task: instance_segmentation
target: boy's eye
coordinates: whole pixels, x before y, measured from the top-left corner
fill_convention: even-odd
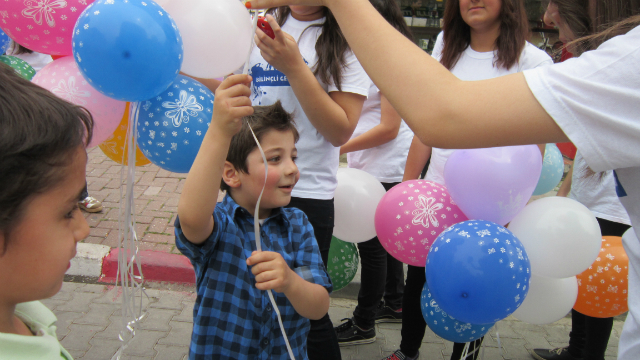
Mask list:
[[[270,158],[267,160],[271,162],[276,162],[280,161],[280,156],[275,156]]]
[[[297,156],[293,156],[291,157],[293,162],[295,163],[296,162],[298,157]]]
[[[76,204],[75,204],[72,210],[65,214],[65,218],[70,219],[74,217],[74,212],[78,210],[79,210],[79,206]]]

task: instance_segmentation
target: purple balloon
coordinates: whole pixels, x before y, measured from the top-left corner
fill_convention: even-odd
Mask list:
[[[490,221],[502,225],[508,224],[527,203],[536,187],[542,168],[542,157],[538,146],[534,145],[458,150],[454,151],[445,164],[444,173],[445,184],[452,198],[468,218]]]

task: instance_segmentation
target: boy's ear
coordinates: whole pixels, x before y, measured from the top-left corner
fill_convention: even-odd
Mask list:
[[[239,171],[235,169],[234,165],[232,165],[229,161],[225,161],[223,168],[222,177],[223,181],[231,188],[236,188],[241,185],[241,181],[239,175]]]

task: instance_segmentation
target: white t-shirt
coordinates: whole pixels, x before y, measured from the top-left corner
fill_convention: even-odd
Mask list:
[[[547,66],[553,64],[552,60],[546,53],[527,42],[521,54],[518,62],[509,69],[494,66],[494,60],[496,55],[496,51],[488,52],[478,52],[474,50],[469,46],[461,55],[458,61],[451,71],[455,76],[462,80],[481,80],[493,78],[542,66]],[[457,149],[448,149],[432,148],[430,163],[425,179],[431,181],[444,185],[444,167],[449,157]],[[434,47],[433,57],[440,61],[442,54],[442,45],[441,34],[437,36],[441,41],[437,41]]]
[[[398,134],[395,139],[376,147],[359,151],[352,152],[347,154],[348,167],[362,170],[372,175],[381,182],[388,183],[398,182],[402,181],[405,166],[410,145],[413,137],[413,133],[403,120],[401,123]],[[368,97],[363,106],[362,113],[352,137],[354,138],[365,133],[380,124],[381,114],[381,94],[378,88],[372,83],[369,89]]]
[[[585,172],[587,168],[587,164],[579,150],[577,151],[573,163],[573,173],[569,198],[576,200],[587,207],[596,217],[618,223],[629,225],[631,224],[628,214],[620,202],[615,190],[615,183],[613,171],[609,170],[604,172],[600,178],[600,174],[592,176],[585,176]]]
[[[45,66],[49,63],[53,61],[52,57],[49,55],[36,52],[28,53],[17,54],[13,54],[13,42],[12,42],[6,52],[6,56],[7,55],[13,56],[21,59],[26,62],[37,72],[41,70]]]
[[[623,35],[615,37],[602,45],[595,51],[590,51],[577,58],[573,58],[551,67],[523,72],[529,87],[538,101],[580,151],[591,168],[595,171],[615,170],[616,192],[629,215],[632,226],[637,230],[640,226],[640,26]],[[620,340],[618,351],[618,360],[640,360],[640,243],[628,236],[623,240],[629,259],[629,293],[628,297],[629,311]]]
[[[270,105],[280,100],[285,110],[293,114],[300,137],[296,145],[298,152],[297,166],[300,172],[300,178],[291,195],[296,197],[327,200],[333,198],[337,182],[336,176],[339,164],[339,148],[335,147],[318,132],[309,120],[297,99],[285,75],[267,63],[261,55],[257,46],[251,53],[249,75],[253,76],[251,101],[253,105]],[[325,19],[305,22],[296,20],[290,14],[281,29],[296,39],[303,58],[312,70],[318,60],[315,46],[317,39],[321,33],[321,27],[312,27],[304,31],[310,25],[323,23]],[[345,55],[346,63],[342,73],[341,86],[341,91],[367,96],[370,84],[370,80],[359,62],[350,49]],[[333,83],[326,84],[317,79],[327,92],[340,91]]]

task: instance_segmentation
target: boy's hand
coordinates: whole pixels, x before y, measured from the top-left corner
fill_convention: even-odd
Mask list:
[[[294,273],[287,264],[279,253],[266,251],[260,252],[254,251],[251,257],[247,259],[247,265],[252,266],[251,272],[256,276],[256,287],[260,290],[267,290],[272,289],[280,293],[286,293],[292,281]]]
[[[231,137],[239,131],[242,125],[241,121],[242,117],[253,114],[253,110],[249,96],[251,93],[249,86],[252,78],[248,75],[232,75],[225,79],[218,87],[215,93],[214,106],[211,127],[217,131],[221,131],[226,135]]]

